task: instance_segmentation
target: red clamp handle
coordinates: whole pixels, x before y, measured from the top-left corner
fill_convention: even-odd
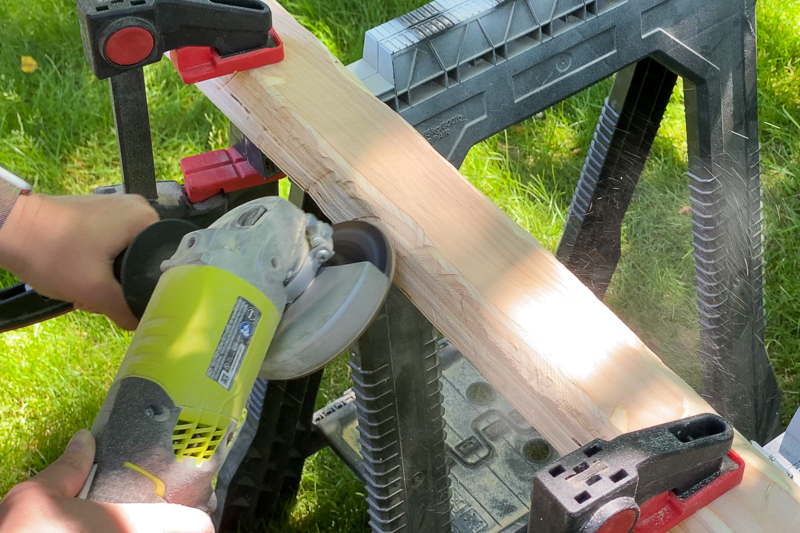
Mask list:
[[[190,46],[176,49],[170,52],[169,56],[184,83],[192,84],[221,76],[251,69],[279,62],[284,59],[284,46],[273,27],[269,32],[275,43],[274,47],[263,48],[226,57],[221,57],[216,50],[210,47],[198,46]]]

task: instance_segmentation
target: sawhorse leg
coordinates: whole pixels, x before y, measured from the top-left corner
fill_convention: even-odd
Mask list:
[[[227,494],[217,495],[224,498],[224,514],[220,508],[213,516],[220,532],[235,532],[241,526],[250,526],[259,520],[275,517],[283,510],[282,506],[295,495],[298,488],[306,453],[301,447],[311,431],[311,421],[315,401],[320,385],[323,369],[307,377],[286,381],[258,379],[248,403],[248,420],[231,454],[240,453],[242,462],[227,461],[220,472],[220,479],[227,488]]]
[[[677,75],[649,57],[618,73],[610,95],[606,100],[570,208],[563,235],[557,251],[557,258],[600,298],[604,296],[610,283],[621,253],[621,229],[624,217],[647,159],[677,80]]]
[[[381,312],[352,350],[351,362],[361,447],[363,475],[366,485],[371,528],[374,532],[445,533],[451,530],[449,489],[450,483],[447,466],[439,361],[437,351],[437,337],[434,328],[399,289],[393,286]]]
[[[699,68],[684,59],[660,52],[618,73],[612,93],[605,105],[572,205],[557,256],[599,297],[604,297],[620,255],[620,227],[676,79],[675,71],[684,75],[692,218],[696,268],[697,307],[700,324],[703,395],[718,412],[730,420],[747,437],[765,443],[780,432],[780,391],[764,347],[763,276],[756,69],[755,58],[755,10],[751,4],[745,11],[750,23],[738,28],[734,25],[715,49],[714,69],[701,62]],[[730,90],[724,94],[719,84],[723,79]]]

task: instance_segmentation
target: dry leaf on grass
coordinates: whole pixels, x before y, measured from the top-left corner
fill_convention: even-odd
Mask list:
[[[21,70],[26,73],[32,73],[38,70],[38,63],[30,56],[21,56]]]

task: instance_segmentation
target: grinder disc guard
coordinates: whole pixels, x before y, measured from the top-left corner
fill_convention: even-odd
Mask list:
[[[387,238],[376,226],[364,221],[348,221],[334,226],[333,242],[335,255],[320,270],[311,284],[285,311],[263,363],[259,377],[275,380],[295,379],[310,374],[323,367],[346,349],[361,336],[381,308],[392,282],[394,259],[391,246]]]

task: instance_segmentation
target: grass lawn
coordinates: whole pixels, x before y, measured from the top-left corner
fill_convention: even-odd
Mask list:
[[[84,61],[73,0],[0,1],[0,163],[35,183],[37,190],[57,194],[80,194],[120,179],[108,83],[96,81]],[[40,325],[0,336],[0,375],[5,383],[0,392],[0,495],[56,458],[76,429],[90,425],[129,343],[130,335],[116,330],[106,318],[75,313]],[[680,213],[689,204],[682,92],[678,86],[628,215],[623,234],[623,256],[605,301],[682,377],[698,387],[697,332],[693,282],[694,273],[689,216]],[[759,89],[765,213],[767,345],[784,394],[785,423],[800,403],[800,277],[800,0],[759,0]],[[543,118],[528,120],[474,147],[461,170],[469,179],[548,248],[554,251],[602,103],[611,85],[610,79],[550,109]],[[167,180],[180,177],[180,157],[227,146],[227,121],[195,88],[182,85],[169,62],[145,68],[158,176]],[[263,527],[265,531],[367,531],[363,488],[330,451],[322,452],[308,462],[298,501],[283,523]],[[425,3],[412,0],[287,0],[284,4],[346,64],[360,58],[364,31]],[[348,373],[341,359],[326,374],[320,404],[328,402],[348,386]],[[31,74],[20,71],[21,56],[33,56],[40,68]],[[13,280],[0,272],[0,286]]]

